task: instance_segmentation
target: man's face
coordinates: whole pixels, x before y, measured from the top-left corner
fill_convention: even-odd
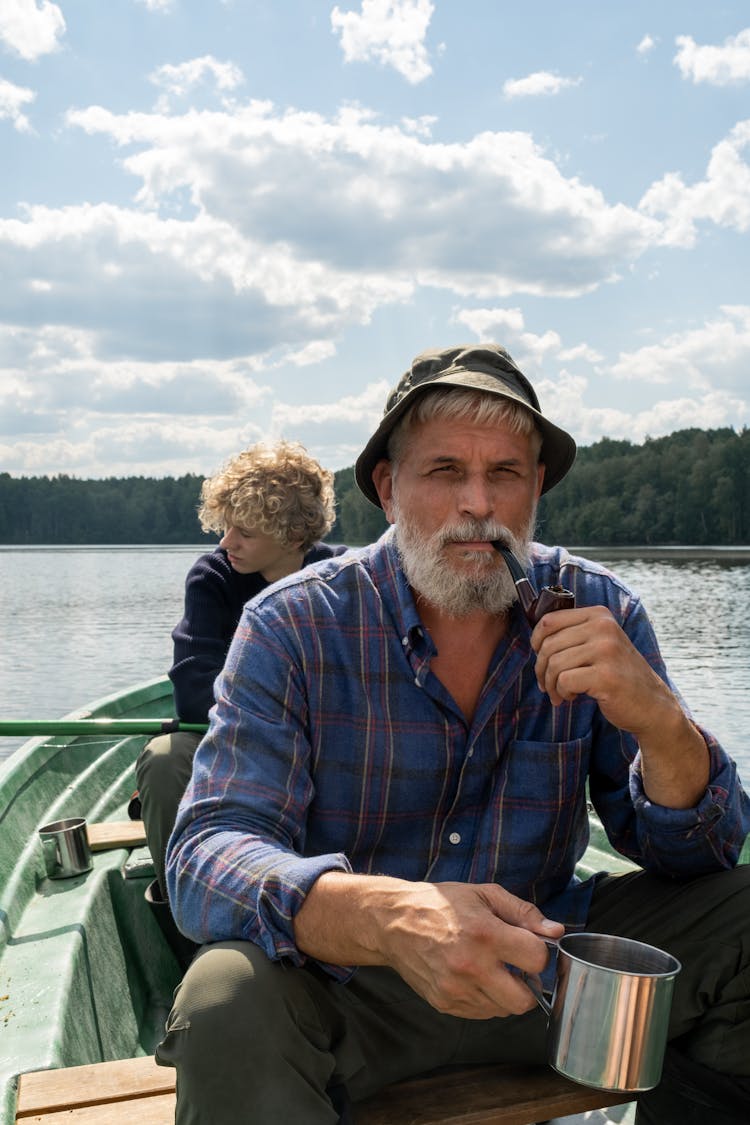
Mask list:
[[[387,517],[395,526],[396,539],[408,580],[417,593],[447,614],[460,617],[477,611],[503,613],[516,599],[516,591],[504,561],[489,543],[493,539],[503,539],[523,558],[532,533],[537,501],[542,487],[544,468],[538,464],[533,439],[503,426],[437,418],[412,426],[396,471],[389,461],[381,461],[372,475]]]

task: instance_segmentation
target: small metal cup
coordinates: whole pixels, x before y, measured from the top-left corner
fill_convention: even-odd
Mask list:
[[[674,981],[682,966],[675,957],[655,947],[623,937],[590,933],[572,933],[548,944],[557,950],[556,982],[551,1003],[527,980],[538,1002],[549,1017],[548,1059],[556,1071],[582,1084],[608,1090],[634,1092],[649,1090],[660,1082],[666,1044]]]
[[[87,834],[86,818],[68,818],[46,824],[38,830],[42,848],[46,874],[49,879],[60,879],[81,875],[92,869],[92,861]]]

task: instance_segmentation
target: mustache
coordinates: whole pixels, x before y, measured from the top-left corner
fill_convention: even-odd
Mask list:
[[[451,543],[458,543],[476,541],[498,541],[511,550],[519,550],[522,546],[521,541],[504,525],[493,520],[476,520],[470,519],[453,526],[444,527],[435,533],[434,539],[437,546],[441,547]]]

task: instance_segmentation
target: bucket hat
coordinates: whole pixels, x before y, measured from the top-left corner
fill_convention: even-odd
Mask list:
[[[531,413],[542,436],[540,459],[546,466],[542,492],[547,492],[565,476],[575,460],[576,443],[569,433],[552,423],[542,414],[538,398],[531,384],[519,369],[507,351],[498,344],[480,344],[425,351],[419,354],[388,396],[382,420],[357,460],[355,466],[355,479],[361,491],[376,506],[381,507],[371,476],[377,462],[387,456],[388,439],[395,425],[408,409],[425,393],[448,387],[470,388],[494,394],[519,403]]]

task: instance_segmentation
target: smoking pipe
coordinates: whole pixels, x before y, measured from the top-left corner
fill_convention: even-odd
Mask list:
[[[521,605],[532,628],[544,614],[557,610],[575,608],[575,594],[561,585],[543,587],[539,595],[525,574],[519,561],[510,549],[500,540],[495,540],[490,543],[503,557],[514,581]]]

